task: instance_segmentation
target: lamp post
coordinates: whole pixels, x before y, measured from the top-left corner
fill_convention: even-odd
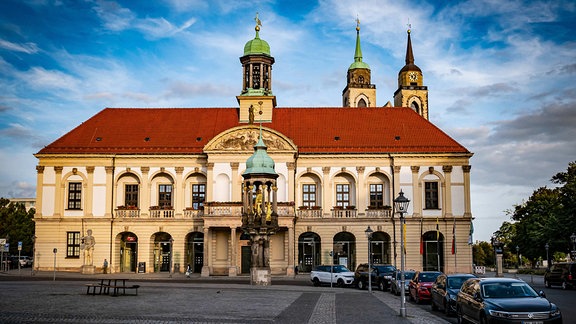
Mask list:
[[[365,232],[368,242],[368,289],[370,293],[372,292],[372,288],[371,283],[372,285],[371,276],[372,278],[371,259],[372,259],[371,254],[371,240],[373,232],[369,225]]]
[[[551,267],[550,266],[549,253],[549,245],[547,242],[545,245],[546,252],[547,268]]]
[[[519,267],[520,260],[519,253],[519,247],[518,245],[516,246],[517,256],[516,269],[520,268]]]
[[[394,201],[394,207],[396,211],[400,214],[401,236],[401,287],[400,292],[401,296],[400,311],[400,317],[406,317],[405,291],[405,277],[404,270],[405,266],[404,239],[404,219],[403,214],[407,212],[410,200],[406,198],[401,190],[398,197]]]
[[[576,233],[573,233],[570,237],[571,242],[572,242],[571,259],[574,261],[576,258]]]
[[[173,238],[170,238],[169,240],[170,246],[170,250],[169,267],[169,277],[172,278],[172,274],[173,252]]]

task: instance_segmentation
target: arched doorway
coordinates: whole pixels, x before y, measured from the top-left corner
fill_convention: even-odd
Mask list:
[[[372,264],[391,264],[391,242],[390,235],[384,232],[374,232],[372,236],[371,242]]]
[[[170,268],[172,259],[172,247],[173,241],[171,235],[165,232],[156,232],[152,237],[154,244],[153,252],[153,256],[154,272],[170,272]]]
[[[352,233],[346,232],[340,232],[334,236],[333,243],[333,263],[343,265],[352,271],[354,271],[356,266],[355,237]]]
[[[437,231],[430,231],[423,234],[424,247],[422,265],[424,271],[444,271],[444,255],[443,251],[444,241],[444,236],[439,232],[439,240],[437,237]]]
[[[319,235],[315,233],[311,232],[307,232],[299,235],[298,246],[298,272],[311,272],[313,268],[321,263],[321,240]]]
[[[134,233],[130,232],[124,232],[119,234],[120,236],[120,251],[119,249],[120,257],[120,272],[136,272],[137,261],[138,259],[137,255],[138,239]]]
[[[204,246],[204,234],[200,232],[194,232],[189,234],[188,235],[186,241],[187,241],[186,254],[186,261],[185,266],[190,265],[193,273],[201,273],[203,265],[203,261],[204,255],[203,256]]]

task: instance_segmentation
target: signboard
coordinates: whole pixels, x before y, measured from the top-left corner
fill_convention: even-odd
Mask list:
[[[4,246],[4,252],[9,252],[9,243],[5,243]]]
[[[4,238],[0,238],[0,245],[2,245],[6,244],[6,239]]]
[[[20,242],[22,241],[18,242],[18,251],[21,251],[22,249],[22,242]]]

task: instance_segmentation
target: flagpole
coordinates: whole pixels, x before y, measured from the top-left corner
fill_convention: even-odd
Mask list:
[[[456,227],[455,216],[453,216],[453,251],[455,264],[455,268],[454,270],[456,274],[457,272],[457,257],[456,238]]]

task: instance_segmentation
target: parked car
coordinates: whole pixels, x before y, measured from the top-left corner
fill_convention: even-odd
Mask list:
[[[559,308],[554,304],[548,301],[542,291],[538,293],[529,285],[520,279],[508,278],[471,278],[464,282],[457,296],[457,310],[458,324],[467,321],[478,323],[562,323],[562,315]]]
[[[371,267],[371,284],[375,287],[382,291],[386,291],[390,286],[390,281],[393,273],[396,269],[393,265],[387,264],[372,264]],[[360,264],[357,268],[355,272],[355,280],[356,286],[360,289],[366,289],[368,286],[368,264]]]
[[[545,286],[549,288],[554,285],[562,286],[562,289],[567,289],[576,287],[576,262],[566,262],[564,263],[557,263],[553,264],[550,268],[546,270],[544,277]]]
[[[442,309],[446,315],[454,314],[456,311],[456,303],[457,295],[463,283],[470,278],[475,278],[476,276],[472,274],[441,274],[436,279],[431,288],[431,306],[432,310]]]
[[[426,300],[430,300],[430,293],[432,285],[436,279],[441,273],[437,271],[417,271],[409,284],[409,298],[417,303],[421,303],[421,302]]]
[[[390,288],[390,292],[396,295],[400,295],[401,293],[401,273],[403,273],[399,270],[396,270],[393,274],[391,280]],[[409,284],[413,277],[414,277],[415,271],[413,270],[405,270],[404,273],[405,280],[405,284],[404,288],[406,293],[409,293]]]
[[[20,266],[23,267],[31,266],[32,264],[32,259],[28,256],[20,256],[19,258]]]
[[[313,269],[314,270],[310,273],[311,279],[315,287],[324,284],[330,285],[331,283],[339,287],[343,287],[354,283],[354,272],[352,272],[346,267],[342,265],[320,265]]]

